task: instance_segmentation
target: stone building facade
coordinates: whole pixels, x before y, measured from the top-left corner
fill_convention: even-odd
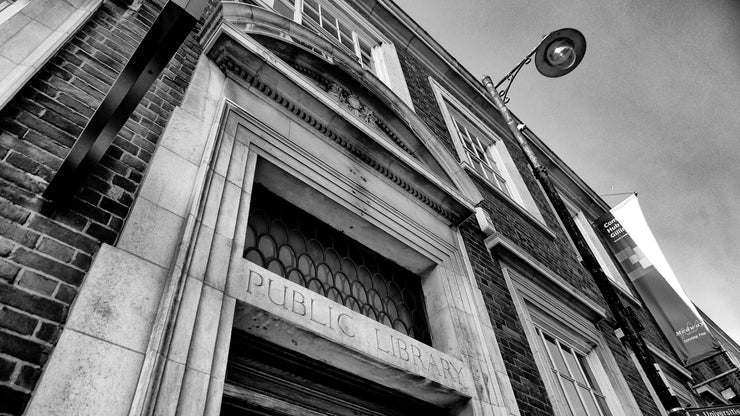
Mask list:
[[[40,195],[166,1],[20,0],[0,4],[0,415],[235,414],[349,414],[548,415],[659,415],[662,411],[631,351],[620,342],[608,309],[506,127],[477,80],[392,1],[327,0],[211,1],[199,23],[141,102],[72,202],[54,207]],[[726,402],[722,390],[739,391],[731,353],[687,370],[678,361],[623,272],[602,246],[589,224],[609,207],[532,132],[525,130],[607,273],[644,328],[642,332],[674,392],[687,407]],[[728,352],[738,348],[724,335]]]

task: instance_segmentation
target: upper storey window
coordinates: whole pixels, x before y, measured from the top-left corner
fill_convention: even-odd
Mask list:
[[[272,8],[278,13],[303,25],[314,29],[328,36],[347,51],[355,55],[360,63],[366,68],[375,73],[376,69],[372,48],[380,42],[373,40],[370,36],[360,32],[350,23],[349,19],[345,19],[339,11],[317,0],[273,0]]]
[[[496,193],[540,224],[545,224],[538,208],[507,149],[505,144],[494,131],[485,124],[471,111],[469,106],[464,104],[444,88],[435,79],[429,77],[433,91],[462,167],[472,176],[477,177]]]
[[[509,197],[511,196],[506,179],[502,175],[499,167],[495,160],[499,156],[495,152],[494,142],[490,137],[486,135],[452,105],[445,101],[456,135],[462,144],[467,161],[475,171],[486,179],[492,184]]]
[[[269,7],[275,12],[320,34],[335,45],[355,58],[358,63],[381,81],[406,104],[409,108],[413,109],[413,105],[399,60],[394,45],[379,31],[375,29],[349,7],[343,7],[341,1],[311,0],[240,0],[249,3]]]

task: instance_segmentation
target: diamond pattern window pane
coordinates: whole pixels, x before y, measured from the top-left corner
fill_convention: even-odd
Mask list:
[[[250,210],[244,256],[248,260],[368,317],[427,344],[430,342],[419,277],[404,269],[268,191],[263,186],[255,185]]]

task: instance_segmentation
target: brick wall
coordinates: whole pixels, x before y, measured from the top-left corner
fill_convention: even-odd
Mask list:
[[[75,140],[163,5],[163,1],[145,1],[141,11],[135,13],[107,0],[91,19],[0,113],[0,398],[0,414],[18,415],[22,413],[63,327],[69,308],[101,242],[113,243],[122,227],[157,142],[173,109],[180,104],[201,50],[191,35],[135,111],[77,197],[68,207],[48,212],[40,196]]]
[[[537,368],[523,328],[503,276],[501,267],[497,260],[490,255],[483,242],[485,237],[480,231],[475,220],[470,219],[459,227],[479,287],[482,293],[496,336],[506,368],[521,414],[530,416],[553,415],[553,409],[545,390],[544,383]]]
[[[522,415],[539,415],[552,414],[552,409],[510,294],[505,282],[498,259],[485,249],[483,236],[472,219],[460,227],[467,251],[470,257],[476,279],[483,293],[487,308]],[[512,138],[506,137],[504,141],[508,151],[544,219],[546,225],[555,237],[550,236],[478,178],[472,178],[485,200],[480,204],[490,215],[496,230],[522,248],[537,260],[564,278],[584,295],[605,307],[605,303],[592,278],[581,265],[565,233],[527,165],[525,157]],[[430,73],[420,60],[407,53],[400,52],[399,57],[416,111],[452,154],[459,160],[428,79]],[[613,329],[603,323],[599,325],[620,369],[627,381],[633,394],[644,414],[659,414],[656,406],[626,351],[613,333]],[[645,311],[638,310],[638,314],[644,321],[646,338],[662,349],[670,351],[665,339],[655,325],[652,317]]]
[[[416,114],[423,120],[434,134],[453,156],[456,160],[460,160],[446,126],[440,109],[429,81],[429,73],[426,71],[423,63],[413,56],[400,50],[397,51],[398,56],[409,92],[413,103]]]

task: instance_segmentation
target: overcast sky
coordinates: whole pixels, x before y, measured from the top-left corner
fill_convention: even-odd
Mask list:
[[[689,297],[736,340],[740,341],[740,134],[740,0],[660,0],[640,1],[618,0],[394,0],[479,80],[488,74],[497,82],[537,44],[543,35],[563,27],[574,27],[585,34],[588,50],[580,66],[564,78],[551,79],[540,76],[533,63],[522,70],[509,93],[509,107],[599,194],[637,191],[645,216],[668,260]],[[623,197],[603,197],[614,207]]]

